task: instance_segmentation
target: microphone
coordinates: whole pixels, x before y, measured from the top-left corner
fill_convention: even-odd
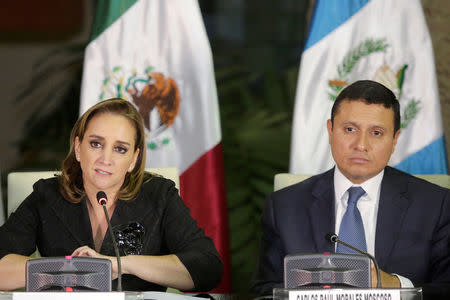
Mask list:
[[[121,277],[122,273],[121,266],[121,261],[119,252],[116,240],[112,230],[112,226],[111,225],[109,216],[106,207],[107,201],[108,203],[107,197],[104,191],[99,191],[96,196],[98,202],[103,208],[108,225],[108,229],[113,245],[118,266],[118,280],[117,291],[122,291],[122,286]]]
[[[338,238],[338,236],[334,233],[330,232],[325,235],[325,239],[330,242],[334,244],[339,243],[363,255],[370,258],[371,260],[374,264],[377,275],[377,288],[381,288],[380,273],[379,267],[377,262],[375,258],[370,254],[359,249],[351,245],[346,243]]]

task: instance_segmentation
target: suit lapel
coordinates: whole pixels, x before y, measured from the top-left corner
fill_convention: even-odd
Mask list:
[[[335,227],[334,198],[334,184],[333,182],[334,168],[324,174],[322,178],[317,181],[312,190],[313,199],[309,209],[309,215],[313,238],[318,252],[334,252],[334,245],[326,240],[325,237],[328,232],[333,232]]]
[[[381,268],[385,268],[396,241],[398,240],[398,235],[402,226],[403,221],[410,203],[410,202],[405,196],[407,189],[407,182],[398,176],[396,176],[391,168],[387,167],[381,184],[381,188],[378,212],[377,221],[375,243],[375,255]]]

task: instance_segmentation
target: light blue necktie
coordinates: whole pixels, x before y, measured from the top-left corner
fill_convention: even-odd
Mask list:
[[[340,225],[339,234],[339,239],[363,251],[367,252],[366,246],[366,242],[363,222],[362,221],[361,215],[357,206],[357,202],[360,198],[366,192],[360,187],[352,187],[348,189],[349,197],[348,202],[347,209],[343,217]],[[340,244],[338,244],[336,249],[336,253],[360,254],[355,251]]]

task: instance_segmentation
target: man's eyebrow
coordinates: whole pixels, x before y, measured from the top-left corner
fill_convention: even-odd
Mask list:
[[[360,123],[353,121],[349,121],[351,120],[347,121],[345,121],[341,123],[345,125],[349,124],[357,126],[360,126]],[[381,128],[385,128],[387,127],[382,124],[369,124],[369,127],[373,128],[376,127]]]
[[[354,125],[352,126],[358,127],[359,125],[359,124],[353,121],[345,121],[344,123],[343,121],[343,125]]]
[[[382,125],[376,124],[375,124],[371,126],[372,130],[374,128],[378,129],[387,130],[387,127]]]

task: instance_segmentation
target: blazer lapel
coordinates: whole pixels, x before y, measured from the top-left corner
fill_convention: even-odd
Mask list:
[[[407,181],[403,180],[394,174],[391,169],[387,167],[381,184],[381,188],[378,212],[376,229],[375,246],[375,256],[381,268],[385,268],[396,241],[398,240],[398,235],[402,226],[403,221],[411,201],[404,196],[407,191]]]
[[[128,225],[133,222],[138,222],[142,225],[143,221],[146,217],[150,218],[149,213],[153,213],[153,210],[148,208],[153,204],[143,201],[139,195],[135,199],[131,200],[118,200],[115,208],[114,212],[111,217],[111,224],[113,228],[113,231],[118,230],[123,230],[116,227],[116,226],[123,227],[129,226]],[[107,254],[111,255],[115,255],[113,246],[111,238],[108,231],[105,235],[101,248],[101,252]],[[120,246],[119,244],[119,251],[123,251]],[[146,230],[150,230],[147,227]]]
[[[333,232],[335,227],[334,198],[334,184],[333,182],[334,168],[324,174],[322,178],[317,181],[312,190],[312,195],[313,197],[311,205],[309,208],[309,215],[313,238],[318,252],[334,252],[334,246],[331,242],[327,241],[325,237],[328,232]]]
[[[87,210],[85,201],[83,198],[80,203],[71,203],[61,197],[57,199],[56,198],[52,206],[52,209],[59,221],[72,236],[79,244],[81,246],[86,245],[86,242],[89,241],[89,246],[93,247],[92,231],[91,228]],[[85,228],[89,228],[88,232]]]

